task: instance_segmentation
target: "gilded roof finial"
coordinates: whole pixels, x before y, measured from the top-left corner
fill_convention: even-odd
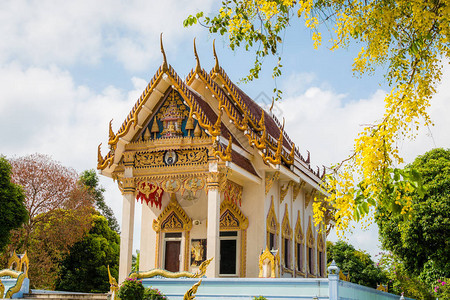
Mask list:
[[[272,103],[270,109],[269,110],[271,114],[272,112],[272,111],[274,104],[274,97],[272,97]]]
[[[214,72],[219,73],[220,68],[218,58],[216,53],[215,44],[215,38],[213,41],[213,52],[215,60]]]
[[[199,73],[201,72],[200,61],[199,62],[198,52],[197,54],[195,39],[197,38],[194,38],[194,53],[196,60],[196,72]]]
[[[161,51],[163,55],[163,62],[162,67],[164,71],[168,70],[168,65],[166,56],[163,45],[162,38],[163,33],[161,31],[160,37],[160,41]]]

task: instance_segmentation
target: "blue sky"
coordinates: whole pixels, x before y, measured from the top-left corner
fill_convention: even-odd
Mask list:
[[[96,1],[5,0],[0,2],[0,129],[0,153],[9,157],[36,153],[44,153],[79,171],[96,167],[97,146],[100,142],[107,143],[108,123],[113,118],[113,129],[117,129],[162,61],[159,44],[159,35],[162,31],[168,60],[182,78],[195,66],[192,38],[197,37],[197,46],[202,66],[208,70],[213,66],[212,39],[216,38],[216,47],[221,65],[235,82],[246,75],[253,62],[253,53],[242,50],[231,51],[222,36],[211,36],[201,25],[183,29],[182,22],[184,18],[201,10],[209,13],[215,9],[211,1],[100,0]],[[284,92],[284,100],[276,104],[280,118],[285,116],[287,131],[303,153],[310,149],[314,165],[328,165],[344,159],[351,151],[352,142],[361,126],[381,118],[383,110],[383,96],[388,89],[383,79],[383,67],[373,75],[359,79],[352,76],[351,65],[360,45],[332,52],[328,50],[326,44],[318,50],[313,49],[310,33],[303,28],[302,21],[295,19],[284,38],[283,55],[284,75],[276,82]],[[450,96],[450,71],[447,64],[444,69],[444,79],[429,111],[436,126],[421,131],[416,142],[399,141],[398,145],[407,162],[435,146],[450,148],[450,109],[447,103]],[[269,58],[260,79],[240,87],[252,97],[257,97],[262,91],[269,96],[275,84],[271,77],[272,62]],[[355,235],[347,235],[355,246],[373,254],[378,251],[376,229],[372,227],[368,232],[355,231]],[[101,183],[106,187],[107,200],[120,220],[121,195],[114,183],[103,177]],[[135,242],[139,238],[140,215],[137,211]]]

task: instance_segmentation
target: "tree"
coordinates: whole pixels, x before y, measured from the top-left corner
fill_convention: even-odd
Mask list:
[[[37,216],[37,221],[30,239],[28,250],[30,260],[34,266],[29,271],[32,287],[44,289],[55,289],[61,266],[60,265],[62,260],[70,251],[73,245],[83,239],[83,238],[91,228],[93,223],[92,216],[94,212],[92,207],[87,206],[76,209],[57,209]]]
[[[33,267],[29,271],[32,287],[39,288],[54,289],[59,270],[59,263],[74,243],[82,239],[91,226],[91,217],[93,210],[94,197],[85,187],[78,178],[77,174],[73,169],[65,167],[48,156],[40,154],[35,154],[11,159],[12,173],[12,181],[22,186],[25,197],[25,204],[28,217],[28,221],[22,228],[12,231],[12,242],[3,256],[9,256],[14,250],[19,253],[27,251],[30,259],[33,263]]]
[[[450,150],[434,149],[417,158],[409,167],[415,168],[421,175],[425,192],[423,198],[413,192],[410,196],[412,200],[412,210],[409,216],[395,214],[383,207],[378,209],[376,218],[383,247],[389,250],[403,262],[406,270],[416,276],[423,272],[424,266],[428,264],[428,274],[431,265],[437,270],[444,272],[444,277],[450,277],[450,225]]]
[[[112,276],[117,278],[119,258],[119,247],[120,239],[118,233],[114,231],[108,226],[108,222],[105,217],[96,214],[93,217],[93,226],[83,239],[72,246],[69,252],[62,261],[61,266],[60,275],[56,285],[56,290],[63,290],[81,292],[108,292],[109,286],[107,266],[109,265]]]
[[[23,223],[27,221],[27,211],[24,202],[25,196],[21,187],[11,182],[11,167],[7,160],[4,157],[0,156],[0,231],[0,253],[1,253],[10,240],[10,233],[12,229],[19,228]]]
[[[370,287],[375,288],[381,283],[387,283],[387,278],[385,273],[374,263],[369,254],[360,250],[356,250],[353,246],[343,241],[339,241],[334,244],[331,242],[327,241],[327,263],[330,263],[334,260],[337,265],[344,273],[348,273],[351,282]]]
[[[407,138],[414,138],[420,125],[429,125],[431,121],[426,110],[441,78],[442,62],[450,58],[450,6],[448,1],[436,0],[413,1],[407,0],[365,1],[317,0],[223,0],[218,13],[213,16],[204,16],[202,11],[195,16],[189,16],[184,22],[185,27],[199,22],[211,32],[227,36],[230,48],[244,47],[248,50],[254,48],[256,55],[255,63],[246,79],[251,80],[258,77],[263,58],[270,55],[278,57],[278,63],[273,70],[273,78],[281,76],[281,61],[280,46],[283,42],[283,33],[295,19],[304,18],[306,28],[312,29],[312,38],[315,48],[319,46],[323,38],[319,29],[329,28],[331,48],[347,47],[351,41],[362,45],[361,49],[354,61],[353,70],[356,74],[370,73],[378,66],[387,66],[386,82],[392,87],[385,99],[385,112],[378,121],[365,127],[356,139],[352,153],[349,157],[331,168],[325,188],[330,196],[324,199],[336,208],[335,223],[339,234],[348,227],[350,221],[367,215],[370,209],[380,205],[389,209],[390,203],[385,204],[383,191],[388,178],[394,176],[392,166],[404,162],[396,145],[397,141]],[[323,221],[325,206],[318,202],[314,207],[316,223]],[[400,211],[408,215],[411,211],[411,202],[405,202]],[[394,193],[400,195],[404,192],[397,188]],[[406,184],[407,189],[411,189],[415,186]],[[282,92],[275,89],[279,98]]]
[[[92,170],[87,170],[83,172],[80,176],[80,181],[88,190],[94,197],[96,206],[103,216],[108,220],[108,224],[112,230],[120,234],[120,228],[118,223],[111,208],[106,204],[103,194],[105,191],[104,187],[99,186],[99,179],[94,169],[90,169]]]
[[[27,156],[10,159],[12,170],[12,181],[17,184],[22,186],[25,194],[25,203],[29,216],[28,221],[24,226],[24,231],[21,238],[22,244],[17,247],[25,250],[28,248],[30,236],[39,222],[45,222],[47,217],[53,216],[47,213],[60,209],[75,209],[86,206],[90,206],[92,202],[92,198],[78,186],[78,175],[73,169],[62,166],[59,162],[52,160],[49,156],[41,154],[33,154]]]

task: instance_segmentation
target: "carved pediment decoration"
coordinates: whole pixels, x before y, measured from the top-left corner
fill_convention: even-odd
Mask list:
[[[309,216],[308,226],[307,233],[307,238],[306,243],[308,248],[314,248],[315,241],[314,236],[312,231],[311,216]]]
[[[286,239],[292,239],[292,231],[289,219],[289,215],[288,206],[286,203],[285,208],[285,213],[282,222],[282,237]]]
[[[170,202],[161,213],[155,221],[154,219],[152,227],[155,231],[159,233],[161,231],[165,232],[168,231],[177,231],[175,232],[184,231],[189,231],[192,227],[192,220],[187,215],[178,202],[174,193],[172,193]]]
[[[295,239],[296,243],[303,244],[304,240],[304,236],[302,228],[300,215],[300,211],[298,211],[297,219],[295,227]]]
[[[248,225],[248,217],[244,216],[242,212],[233,202],[227,201],[222,201],[220,209],[220,230],[225,230],[234,231],[243,230],[247,229]]]
[[[266,173],[265,180],[265,195],[267,195],[272,187],[275,181],[278,180],[278,179],[280,175],[279,171],[277,171],[273,173]]]
[[[266,220],[266,228],[268,232],[275,234],[279,234],[279,223],[278,223],[274,207],[273,195],[271,198],[271,203],[268,214]]]

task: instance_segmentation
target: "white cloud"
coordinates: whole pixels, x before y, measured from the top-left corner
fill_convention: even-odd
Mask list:
[[[182,21],[191,13],[195,13],[195,6],[205,11],[209,11],[213,1],[194,0],[194,1],[181,0],[160,1],[138,0],[131,1],[105,0],[94,1],[84,0],[77,1],[23,0],[3,1],[0,7],[0,35],[2,39],[0,46],[0,64],[16,60],[26,64],[41,66],[47,66],[51,64],[58,64],[66,66],[72,66],[76,64],[97,64],[106,58],[112,58],[121,63],[125,69],[136,71],[145,70],[154,59],[159,58],[159,32],[165,32],[165,42],[179,45],[182,40],[191,38],[192,32],[207,33],[197,26],[188,30],[182,28]]]

